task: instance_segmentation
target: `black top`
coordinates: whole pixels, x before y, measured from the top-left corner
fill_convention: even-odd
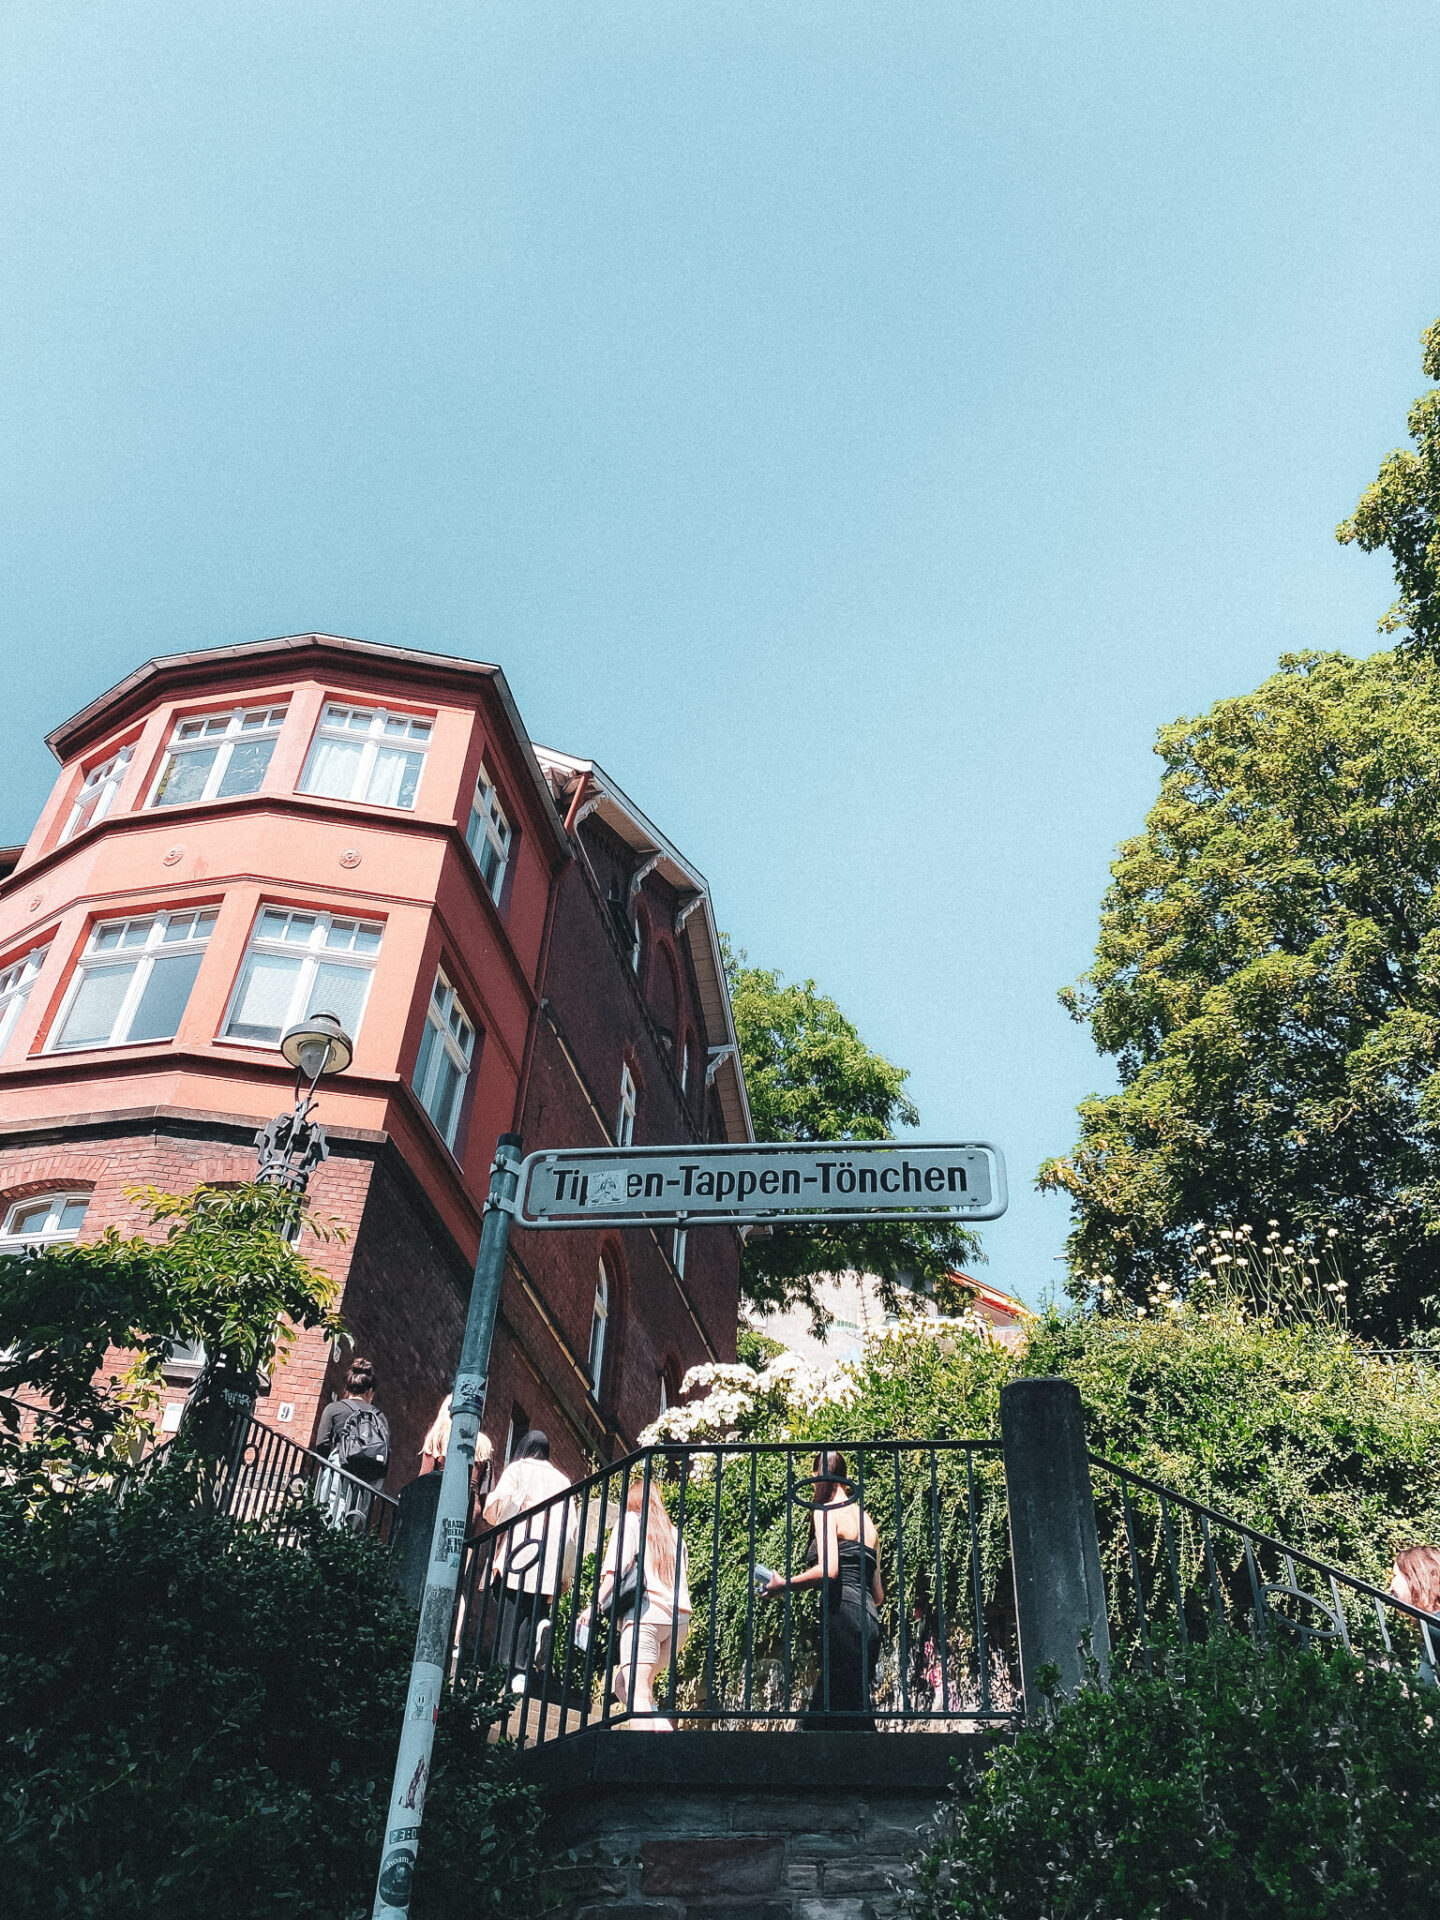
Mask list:
[[[372,1407],[372,1402],[353,1396],[329,1403],[323,1411],[315,1445],[316,1452],[333,1456],[343,1430],[360,1410]],[[362,1461],[344,1467],[344,1471],[378,1486],[385,1478],[385,1469],[375,1470]]]

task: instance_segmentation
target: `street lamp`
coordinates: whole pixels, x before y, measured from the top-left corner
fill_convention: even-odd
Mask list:
[[[322,1125],[310,1118],[319,1081],[327,1071],[342,1072],[353,1059],[353,1043],[335,1014],[320,1011],[285,1032],[279,1045],[283,1057],[296,1071],[292,1111],[277,1116],[254,1136],[259,1158],[255,1184],[275,1185],[292,1196],[293,1210],[288,1210],[292,1234],[298,1226],[299,1205],[311,1174],[330,1151]],[[241,1368],[231,1353],[206,1354],[206,1358],[184,1406],[180,1429],[203,1446],[208,1433],[212,1447],[228,1449],[232,1473],[243,1449],[260,1383],[255,1371]]]
[[[319,1081],[326,1072],[342,1072],[352,1063],[353,1043],[334,1013],[319,1012],[287,1030],[279,1043],[283,1058],[296,1069],[294,1105],[291,1111],[276,1117],[254,1137],[260,1161],[255,1182],[280,1186],[297,1196],[304,1193],[311,1173],[330,1152],[322,1125],[310,1118]]]

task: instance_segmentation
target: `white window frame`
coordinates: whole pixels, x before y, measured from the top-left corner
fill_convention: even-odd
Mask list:
[[[58,1224],[66,1206],[83,1202],[87,1209],[92,1197],[91,1192],[61,1189],[51,1193],[32,1194],[13,1203],[6,1211],[0,1230],[0,1253],[14,1253],[29,1247],[59,1246],[74,1243],[84,1224],[83,1219],[72,1228],[62,1229]],[[50,1203],[47,1226],[39,1232],[20,1233],[15,1228],[16,1217],[38,1206],[42,1201]]]
[[[413,1090],[449,1149],[453,1152],[473,1062],[476,1026],[444,970],[437,972],[427,1009],[426,1026],[437,1035],[425,1069],[423,1086],[418,1076],[424,1051],[423,1043],[416,1062],[417,1078],[412,1081]],[[432,1106],[440,1083],[440,1062],[447,1059],[459,1072],[459,1083],[448,1127],[442,1129]],[[454,1032],[453,1015],[462,1022],[466,1038],[462,1041]]]
[[[633,1143],[638,1098],[636,1084],[628,1064],[622,1063],[620,1098],[616,1124],[616,1145],[623,1148],[629,1148]]]
[[[592,1396],[598,1401],[602,1379],[610,1313],[610,1288],[609,1277],[603,1257],[597,1262],[597,1279],[593,1306],[587,1369],[590,1379]]]
[[[4,1052],[49,953],[50,945],[48,939],[44,944],[36,946],[0,971],[0,1055]]]
[[[483,882],[493,901],[498,904],[508,869],[513,840],[513,831],[500,800],[497,788],[482,761],[479,771],[465,838],[475,858]],[[487,875],[487,860],[492,857],[495,863],[493,872]]]
[[[304,1018],[321,963],[345,966],[366,974],[366,983],[358,1016],[349,1037],[357,1041],[383,944],[384,923],[362,916],[262,901],[257,911],[218,1037],[229,1044],[275,1050],[288,1027]],[[250,961],[257,952],[298,961],[287,1014],[274,1041],[232,1033],[229,1029],[241,1006],[248,979]],[[325,935],[335,924],[377,934],[376,946],[363,954],[325,946]],[[305,943],[260,932],[267,914],[284,915],[288,923],[297,918],[314,921]]]
[[[687,1033],[682,1040],[680,1055],[679,1080],[682,1096],[688,1095],[688,1088],[691,1066],[691,1040]]]
[[[97,825],[108,813],[128,770],[134,751],[135,742],[131,742],[117,749],[104,760],[87,771],[60,836],[60,844],[67,843],[78,831]],[[92,810],[85,818],[87,798],[97,788],[98,796]]]
[[[327,700],[314,730],[297,791],[318,798],[337,800],[342,803],[382,806],[392,811],[413,811],[417,803],[434,729],[435,715],[388,709],[340,700]],[[407,806],[367,798],[379,750],[387,746],[419,755],[421,762],[414,795]],[[348,795],[315,794],[308,784],[322,743],[327,740],[363,743],[353,788]],[[348,725],[348,717],[364,715],[369,725],[364,730]],[[400,731],[387,731],[388,723],[398,723]],[[346,721],[334,722],[333,715],[346,715]]]
[[[136,915],[97,921],[90,930],[44,1049],[47,1054],[70,1054],[128,1045],[129,1032],[157,959],[199,949],[202,959],[218,916],[218,908],[207,907]],[[107,1038],[64,1045],[63,1034],[89,972],[133,959],[136,964]],[[99,944],[102,935],[114,927],[123,930],[147,924],[145,941],[127,946],[119,943],[103,950]],[[166,943],[164,936],[169,926],[184,921],[192,922],[192,934],[184,939]],[[134,1044],[164,1045],[174,1040],[173,1035]],[[203,926],[203,932],[195,938],[195,931]]]
[[[677,1276],[683,1279],[685,1272],[688,1236],[687,1228],[677,1226],[673,1231],[671,1259]]]
[[[204,805],[213,801],[228,769],[236,743],[246,740],[267,739],[278,740],[288,714],[288,706],[243,706],[206,713],[176,716],[161,765],[146,801],[147,809],[164,808],[163,792],[178,756],[214,745],[218,750],[200,795],[175,805]],[[258,718],[261,724],[246,727],[244,722]]]

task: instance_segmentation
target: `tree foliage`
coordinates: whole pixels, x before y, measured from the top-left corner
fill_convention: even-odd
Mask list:
[[[1437,1316],[1436,1257],[1440,1219],[1440,670],[1416,654],[1382,653],[1364,661],[1334,654],[1289,656],[1257,691],[1160,730],[1163,786],[1142,835],[1121,845],[1104,902],[1094,964],[1063,1000],[1117,1065],[1120,1090],[1082,1102],[1077,1147],[1041,1168],[1040,1185],[1068,1192],[1074,1204],[1073,1265],[1142,1303],[1162,1280],[1183,1286],[1191,1266],[1186,1251],[1200,1227],[1272,1218],[1288,1240],[1329,1236],[1359,1326],[1388,1338]]]
[[[415,1630],[414,1617],[391,1585],[385,1550],[325,1525],[318,1511],[288,1515],[288,1545],[195,1507],[180,1475],[162,1474],[118,1500],[101,1493],[28,1505],[0,1491],[0,1828],[6,1911],[38,1920],[300,1920],[358,1920],[369,1912]],[[415,1920],[465,1920],[527,1912],[537,1867],[534,1792],[514,1780],[507,1750],[486,1742],[491,1710],[478,1698],[448,1698],[441,1715],[415,1888]]]
[[[201,1186],[183,1196],[138,1189],[154,1237],[124,1236],[111,1226],[91,1245],[36,1246],[0,1258],[0,1427],[8,1436],[13,1470],[19,1411],[14,1394],[40,1410],[36,1433],[23,1451],[31,1465],[80,1453],[118,1466],[145,1410],[157,1394],[172,1341],[201,1341],[212,1364],[226,1358],[242,1373],[270,1367],[304,1327],[339,1332],[334,1281],[291,1243],[297,1221],[294,1198],[266,1185],[231,1188]],[[117,1347],[134,1355],[123,1377],[104,1372],[107,1353]],[[324,1224],[306,1213],[300,1221],[313,1235],[327,1235]]]
[[[750,966],[746,955],[726,945],[725,954],[735,1025],[757,1139],[764,1142],[814,1142],[885,1139],[918,1121],[918,1112],[904,1089],[910,1074],[870,1049],[834,1000],[820,992],[813,980],[787,983],[779,972]],[[748,1238],[741,1278],[746,1298],[759,1307],[804,1303],[820,1325],[826,1319],[815,1284],[827,1274],[851,1270],[876,1274],[889,1294],[903,1286],[935,1287],[955,1266],[982,1258],[977,1237],[963,1228],[860,1224],[782,1228]]]
[[[1196,1920],[1228,1915],[1264,1920],[1419,1920],[1434,1913],[1440,1854],[1440,1746],[1432,1723],[1435,1696],[1337,1650],[1328,1658],[1291,1649],[1262,1651],[1241,1637],[1225,1634],[1170,1660],[1156,1677],[1116,1675],[1110,1691],[1091,1690],[1058,1710],[1051,1724],[1023,1729],[976,1780],[968,1804],[959,1801],[918,1876],[915,1920],[1083,1920]]]
[[[1397,449],[1387,456],[1374,483],[1366,490],[1354,514],[1336,529],[1341,544],[1356,543],[1367,553],[1384,547],[1391,555],[1400,595],[1379,623],[1381,632],[1404,632],[1409,645],[1433,658],[1440,658],[1440,387],[1434,387],[1413,403],[1408,418],[1408,432],[1418,451]],[[1422,334],[1423,370],[1428,379],[1440,382],[1440,321],[1436,322]]]

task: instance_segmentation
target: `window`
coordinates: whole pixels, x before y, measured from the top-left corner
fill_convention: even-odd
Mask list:
[[[500,803],[496,789],[482,763],[465,837],[478,863],[482,879],[493,901],[499,901],[509,857],[512,833],[510,825]]]
[[[672,1263],[677,1275],[684,1278],[688,1234],[686,1229],[677,1227],[674,1231],[672,1242]]]
[[[179,1027],[217,915],[214,909],[100,923],[94,927],[84,949],[51,1047],[53,1051],[172,1039]]]
[[[633,1141],[637,1102],[636,1086],[628,1064],[622,1066],[621,1088],[619,1110],[616,1125],[616,1144],[621,1147],[629,1147]]]
[[[49,947],[41,945],[0,971],[0,1053],[4,1049],[26,1003],[31,989],[46,959]]]
[[[609,1285],[603,1258],[598,1265],[596,1288],[593,1306],[588,1365],[592,1393],[598,1399],[601,1382],[609,1309]]]
[[[465,1086],[470,1072],[475,1030],[442,970],[436,976],[416,1064],[412,1087],[449,1148],[453,1149]]]
[[[334,1014],[352,1039],[357,1038],[382,937],[381,925],[314,911],[297,911],[265,905],[260,911],[224,1030],[226,1038],[274,1045],[289,1027],[321,1010]]]
[[[64,1244],[75,1240],[83,1223],[89,1202],[90,1195],[61,1192],[24,1199],[12,1205],[5,1217],[0,1237],[0,1252],[13,1253],[27,1246]]]
[[[118,750],[106,760],[87,772],[60,837],[62,843],[70,840],[77,833],[103,819],[110,809],[130,763],[134,747],[127,745]]]
[[[325,707],[301,781],[301,791],[323,797],[362,801],[398,808],[413,809],[433,723],[429,718],[331,703]]]
[[[667,1377],[663,1369],[659,1372],[659,1412],[662,1416],[668,1411],[670,1404],[669,1390]]]
[[[692,1066],[692,1044],[690,1039],[687,1035],[682,1048],[680,1062],[680,1084],[682,1095],[687,1095]]]
[[[260,788],[288,709],[283,707],[243,709],[177,720],[171,736],[169,750],[149,803],[153,807],[181,805],[254,793]]]

